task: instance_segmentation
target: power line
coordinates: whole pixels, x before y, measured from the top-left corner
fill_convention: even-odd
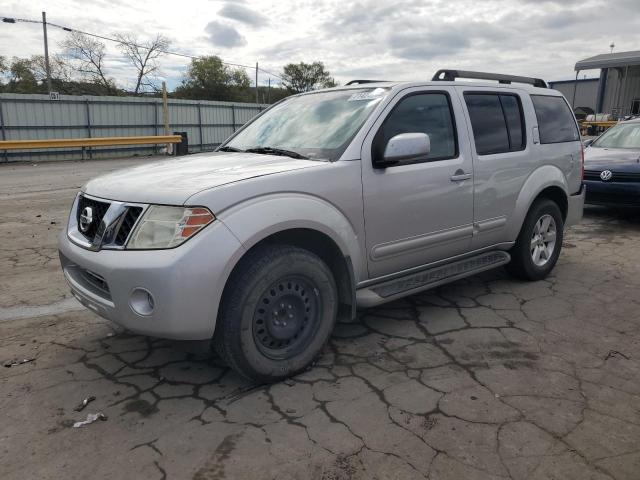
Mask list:
[[[261,68],[258,68],[258,70],[272,76],[280,79],[284,81],[286,79],[281,76],[268,71]]]
[[[73,32],[111,42],[123,44],[123,41],[116,38],[106,36],[80,30],[49,22],[47,22],[47,25],[58,28],[64,31],[73,33]],[[3,17],[2,20],[5,23],[23,23],[42,24],[43,22],[39,20],[25,19],[21,18]],[[159,49],[157,51],[168,55],[177,56],[185,58],[196,59],[200,58],[201,56]],[[231,62],[227,62],[220,59],[222,64],[232,66],[254,70],[256,67]],[[285,80],[281,76],[258,67],[259,71],[280,79],[281,80]],[[150,47],[129,42],[126,42],[133,46],[142,49],[149,50]]]

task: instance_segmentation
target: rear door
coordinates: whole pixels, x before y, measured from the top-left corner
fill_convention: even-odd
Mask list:
[[[472,246],[473,250],[512,240],[507,238],[507,225],[514,211],[516,200],[528,176],[535,167],[535,163],[531,149],[532,144],[528,134],[528,126],[533,113],[528,97],[517,89],[470,87],[457,87],[463,102],[472,135],[472,144],[474,172],[474,224]]]
[[[559,168],[565,176],[570,194],[578,192],[582,184],[582,145],[576,120],[568,103],[563,96],[557,95],[532,94],[531,98],[537,122],[537,136],[534,150],[541,163],[553,165]]]
[[[468,251],[471,240],[473,213],[473,195],[472,162],[461,104],[452,87],[436,88],[422,87],[407,89],[398,93],[375,122],[364,141],[361,155],[367,258],[370,276],[378,277],[446,258]],[[423,132],[430,136],[431,154],[410,164],[401,164],[384,168],[374,168],[372,160],[374,155],[380,154],[389,139],[397,134]]]

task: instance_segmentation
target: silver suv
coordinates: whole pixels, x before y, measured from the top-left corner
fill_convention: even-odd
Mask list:
[[[73,294],[88,308],[134,332],[175,339],[210,340],[221,357],[245,377],[268,383],[300,372],[313,362],[330,335],[337,319],[353,319],[357,307],[371,307],[502,265],[520,279],[538,280],[547,276],[559,258],[564,228],[579,221],[583,213],[582,150],[578,127],[565,98],[538,79],[443,70],[430,82],[351,82],[342,87],[292,96],[268,109],[229,138],[215,153],[205,153],[134,167],[90,180],[77,195],[60,242],[60,260]],[[459,82],[458,77],[481,78],[492,82]]]

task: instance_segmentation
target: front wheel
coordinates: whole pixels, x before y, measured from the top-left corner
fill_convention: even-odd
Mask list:
[[[318,256],[304,249],[285,245],[267,245],[250,252],[241,262],[229,279],[222,302],[213,344],[219,355],[236,371],[249,379],[263,383],[274,382],[296,374],[309,366],[320,352],[330,335],[336,321],[338,302],[336,285],[330,269]]]
[[[506,267],[510,273],[519,278],[532,281],[544,279],[554,267],[560,254],[563,237],[563,230],[564,226],[562,214],[557,204],[549,199],[540,199],[533,204],[526,218],[521,231],[511,252],[512,260]]]

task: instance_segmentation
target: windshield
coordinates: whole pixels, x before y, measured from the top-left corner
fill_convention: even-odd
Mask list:
[[[597,140],[593,142],[592,146],[604,148],[617,148],[640,149],[640,123],[630,123],[628,124],[619,124],[611,128],[604,133]]]
[[[284,151],[313,159],[337,160],[373,110],[389,91],[385,88],[353,89],[321,92],[292,97],[273,107],[252,122],[221,148],[223,149],[252,150],[257,153],[280,154]]]

